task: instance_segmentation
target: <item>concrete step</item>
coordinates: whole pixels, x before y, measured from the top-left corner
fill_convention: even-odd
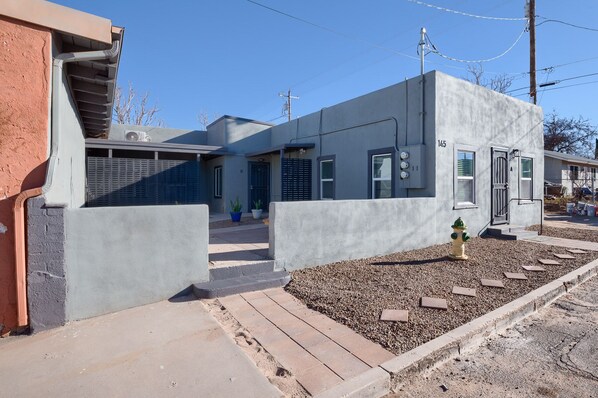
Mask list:
[[[534,231],[517,231],[515,232],[505,232],[500,236],[498,238],[510,240],[519,240],[524,239],[533,238],[538,236],[538,233]]]
[[[522,226],[521,226],[506,224],[504,225],[498,225],[492,226],[487,228],[488,235],[493,236],[497,238],[511,240],[517,240],[530,238],[537,237],[538,233],[534,231],[528,231]]]
[[[258,274],[262,273],[273,272],[274,270],[274,261],[270,260],[264,260],[266,261],[255,263],[236,266],[214,268],[210,269],[210,281],[214,281]]]
[[[193,291],[196,297],[201,298],[214,298],[227,296],[247,292],[279,287],[283,287],[290,282],[291,278],[290,274],[285,271],[277,271],[275,272],[267,272],[257,273],[252,275],[240,276],[195,284],[193,286]]]

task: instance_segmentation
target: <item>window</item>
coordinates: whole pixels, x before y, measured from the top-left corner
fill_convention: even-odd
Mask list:
[[[575,180],[579,179],[579,168],[580,167],[571,165],[569,166],[570,174],[570,178],[571,180]]]
[[[334,158],[320,160],[320,167],[319,171],[320,179],[320,192],[319,190],[320,198],[318,199],[327,200],[325,199],[332,200],[335,198],[334,175]]]
[[[475,152],[469,151],[457,150],[457,170],[456,201],[457,205],[471,205],[475,204]]]
[[[371,198],[375,199],[382,198],[389,198],[393,197],[392,182],[392,171],[393,167],[392,162],[392,153],[371,154]]]
[[[596,179],[596,170],[598,170],[594,167],[592,167],[591,170],[591,177],[592,179]]]
[[[222,166],[218,166],[214,168],[214,197],[217,198],[222,198]]]
[[[521,157],[520,164],[520,197],[523,199],[527,199],[531,200],[533,197],[533,159],[531,158]]]

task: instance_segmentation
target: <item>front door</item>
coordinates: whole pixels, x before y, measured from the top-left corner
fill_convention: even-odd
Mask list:
[[[509,194],[508,185],[509,169],[508,152],[505,150],[493,148],[492,151],[492,166],[491,170],[492,174],[491,188],[492,202],[492,225],[509,223]]]
[[[268,210],[270,194],[270,164],[262,162],[249,162],[249,167],[250,171],[249,176],[249,209],[255,209],[254,203],[260,200],[262,205],[261,209],[267,212]]]

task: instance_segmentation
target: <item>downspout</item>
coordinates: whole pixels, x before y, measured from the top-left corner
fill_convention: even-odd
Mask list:
[[[17,327],[24,327],[28,325],[27,291],[26,278],[27,269],[26,258],[25,204],[27,199],[48,193],[51,189],[58,160],[58,150],[60,137],[59,111],[60,87],[63,74],[63,64],[72,62],[111,59],[118,55],[120,51],[120,40],[114,40],[110,49],[106,50],[59,54],[53,59],[52,82],[51,135],[50,133],[51,147],[45,182],[43,186],[21,192],[17,197],[13,210],[15,227],[15,267],[17,302]],[[56,205],[65,206],[64,204],[52,203]]]

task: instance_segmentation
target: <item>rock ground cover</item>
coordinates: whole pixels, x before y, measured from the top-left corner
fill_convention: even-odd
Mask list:
[[[285,289],[310,307],[347,326],[398,355],[424,343],[509,302],[597,258],[598,253],[578,254],[574,259],[562,260],[562,265],[548,265],[545,272],[530,272],[523,270],[522,265],[535,265],[539,258],[552,258],[553,254],[565,252],[563,248],[520,241],[507,241],[489,238],[473,238],[466,246],[466,252],[471,258],[467,261],[452,261],[447,258],[451,244],[444,244],[407,252],[397,253],[379,257],[341,262],[293,272],[293,280]],[[409,310],[409,319],[407,323],[379,321],[383,309]],[[445,298],[448,302],[448,311],[420,308],[420,299],[425,296]],[[452,294],[453,285],[477,289],[477,298]],[[495,279],[503,281],[505,288],[501,289],[480,286],[480,279]],[[504,272],[524,272],[529,280],[509,280],[504,277]]]

